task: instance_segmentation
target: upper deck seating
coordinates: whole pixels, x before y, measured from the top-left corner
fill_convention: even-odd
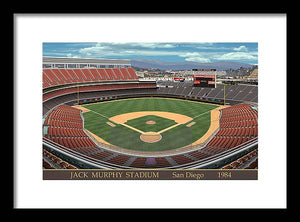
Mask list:
[[[138,77],[135,72],[132,68],[93,68],[89,69],[43,69],[43,88],[46,88],[61,85],[89,82],[117,81],[129,81],[138,80]]]

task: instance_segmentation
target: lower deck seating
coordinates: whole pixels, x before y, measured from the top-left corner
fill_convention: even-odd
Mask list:
[[[257,166],[257,161],[258,149],[254,149],[254,150],[248,153],[234,161],[222,167],[222,169],[233,169],[240,168],[251,169],[255,169]]]
[[[170,157],[179,165],[187,164],[188,163],[193,162],[194,160],[184,155],[178,155]]]
[[[123,165],[126,161],[128,161],[129,158],[130,160],[130,156],[122,155],[118,155],[112,158],[107,160],[107,162],[119,165]]]
[[[136,168],[144,168],[145,166],[146,158],[136,158],[131,164],[130,166]]]
[[[247,142],[257,137],[258,135],[257,110],[253,109],[251,104],[238,104],[221,110],[221,117],[219,121],[220,127],[218,133],[214,136],[203,150],[212,154],[217,154],[229,150]]]
[[[46,127],[47,131],[44,136],[49,139],[56,143],[61,145],[69,149],[80,153],[86,155],[90,155],[90,153],[94,152],[99,150],[95,143],[92,140],[83,130],[83,125],[82,120],[80,114],[80,110],[66,105],[60,105],[51,111],[47,116],[44,123],[44,127]]]
[[[72,169],[76,169],[78,168],[56,156],[50,152],[44,149],[43,150],[43,168],[46,169],[55,169],[59,167],[59,168]]]

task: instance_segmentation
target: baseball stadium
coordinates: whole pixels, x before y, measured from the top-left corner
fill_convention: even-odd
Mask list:
[[[226,85],[217,83],[216,76],[195,76],[193,81],[171,81],[167,79],[147,79],[138,76],[136,71],[129,60],[73,58],[60,58],[44,57],[42,74],[43,78],[43,131],[43,169],[258,169],[258,86],[244,83]],[[204,80],[214,87],[198,84]]]

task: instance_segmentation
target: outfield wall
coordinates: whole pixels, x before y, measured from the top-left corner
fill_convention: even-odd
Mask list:
[[[146,88],[142,88],[120,89],[100,91],[98,90],[92,90],[88,92],[80,92],[79,97],[80,102],[91,102],[94,100],[103,100],[126,97],[149,96],[160,96],[172,98],[188,99],[192,100],[215,103],[224,104],[223,88],[219,86],[215,89],[198,88],[193,88],[187,83],[163,83],[166,84],[173,84],[174,88],[163,88],[165,87],[153,88],[150,87]],[[257,86],[241,85],[236,86],[227,86],[225,98],[226,100],[226,104],[233,105],[244,102],[257,103]],[[70,102],[74,101],[78,101],[78,95],[77,91],[75,92],[67,91],[63,94],[58,95],[43,102],[43,114],[44,114],[51,109],[57,105],[65,103],[71,104]]]

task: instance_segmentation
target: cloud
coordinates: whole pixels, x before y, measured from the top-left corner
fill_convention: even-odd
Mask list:
[[[183,52],[185,53],[180,52],[177,56],[184,57],[186,61],[190,61],[197,62],[206,63],[211,61],[208,57],[203,55],[202,53],[196,52]]]
[[[204,63],[208,63],[212,61],[208,58],[198,57],[189,57],[184,60],[188,61],[197,62]]]
[[[159,57],[164,57],[164,59],[180,61],[181,60],[204,63],[227,60],[228,61],[239,61],[257,63],[258,52],[254,50],[248,51],[251,47],[248,49],[246,45],[241,45],[235,48],[231,45],[208,43],[173,43],[161,42],[157,43],[149,42],[100,42],[98,43],[85,43],[58,45],[51,46],[50,44],[44,46],[43,55],[45,56],[66,57],[89,58],[124,58],[126,59],[144,57],[155,59]]]
[[[95,57],[102,56],[116,56],[120,57],[136,55],[146,55],[151,56],[151,55],[155,56],[170,55],[174,55],[174,53],[169,51],[164,50],[167,49],[174,48],[175,46],[174,44],[168,43],[130,43],[114,42],[112,43],[98,43],[93,46],[82,48],[78,51],[81,56],[91,56]],[[160,49],[158,50],[153,50],[155,49]]]
[[[77,55],[73,55],[72,53],[68,53],[66,56],[69,58],[79,58],[79,56]]]
[[[247,47],[243,45],[237,48],[232,49],[235,51],[248,51]]]
[[[107,46],[110,47],[115,46],[113,47],[126,48],[130,49],[151,48],[151,49],[158,48],[175,48],[176,46],[175,44],[171,43],[162,43],[144,42],[124,42],[109,42],[107,43],[97,43],[97,45]]]
[[[174,44],[168,43],[133,43],[132,46],[139,46],[145,48],[174,48],[175,46]]]
[[[257,54],[256,52],[250,53],[252,52],[231,52],[229,53],[223,54],[219,56],[214,57],[214,59],[219,60],[228,60],[226,61],[235,60],[257,60]]]
[[[117,57],[140,56],[178,56],[183,58],[187,61],[191,61],[195,62],[206,63],[210,62],[213,60],[225,60],[229,61],[238,60],[256,60],[257,56],[252,53],[239,51],[226,53],[212,52],[210,53],[206,52],[192,51],[188,51],[168,50],[174,47],[174,44],[164,43],[119,43],[113,42],[115,43],[98,43],[93,46],[79,49],[79,55],[82,57],[88,57],[92,58],[97,57],[111,57],[109,56]],[[240,46],[238,50],[245,50],[245,47]]]

